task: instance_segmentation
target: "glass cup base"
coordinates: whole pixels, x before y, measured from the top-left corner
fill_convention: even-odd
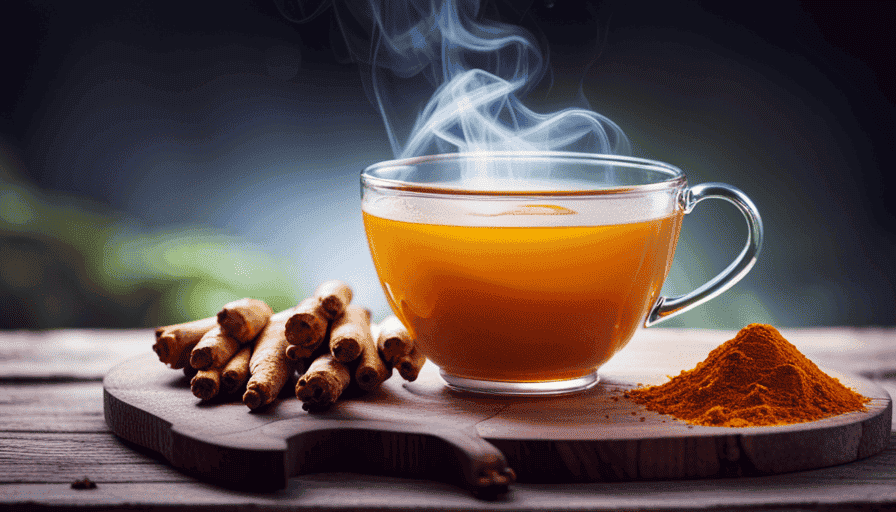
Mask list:
[[[472,379],[452,375],[440,369],[441,377],[451,389],[463,392],[493,395],[516,396],[544,396],[568,394],[586,390],[596,385],[600,381],[596,370],[584,376],[571,379],[539,382],[519,382],[495,381]]]

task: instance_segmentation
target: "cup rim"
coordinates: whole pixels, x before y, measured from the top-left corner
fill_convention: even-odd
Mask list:
[[[684,173],[680,168],[664,162],[643,158],[619,155],[552,151],[490,151],[485,152],[447,153],[382,161],[368,166],[361,173],[361,183],[364,188],[388,189],[402,192],[440,195],[487,196],[587,196],[636,192],[640,193],[671,189],[685,185],[687,181]],[[646,184],[595,187],[591,188],[569,189],[559,187],[551,190],[491,189],[487,190],[465,187],[460,184],[442,184],[422,183],[378,176],[377,173],[398,167],[409,167],[440,162],[449,162],[475,158],[502,159],[521,159],[532,160],[547,159],[572,163],[580,160],[583,164],[610,163],[628,167],[635,167],[660,171],[669,175],[666,179]]]

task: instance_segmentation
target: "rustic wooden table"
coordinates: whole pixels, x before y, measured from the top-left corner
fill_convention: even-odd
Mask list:
[[[314,474],[293,478],[285,490],[263,494],[238,492],[198,481],[170,467],[163,459],[120,440],[111,432],[104,419],[102,377],[117,363],[148,352],[154,338],[151,330],[98,331],[94,330],[60,330],[41,332],[0,332],[0,509],[32,509],[36,507],[68,509],[139,509],[164,508],[216,510],[238,508],[320,510],[635,510],[723,509],[808,510],[896,508],[896,436],[882,453],[847,465],[772,476],[700,480],[573,484],[515,484],[507,498],[493,502],[477,500],[461,488],[439,482],[347,473]],[[812,360],[822,366],[875,381],[893,396],[896,389],[896,329],[821,328],[817,329],[782,329],[782,333]],[[675,361],[683,369],[692,367],[714,347],[731,338],[734,332],[656,328],[640,331],[632,343],[609,364],[621,367],[636,365],[643,370],[658,361]],[[71,484],[86,477],[97,484],[95,489],[74,489]]]

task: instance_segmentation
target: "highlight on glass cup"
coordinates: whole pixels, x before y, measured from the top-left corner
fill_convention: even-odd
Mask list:
[[[721,294],[743,277],[754,264],[762,242],[762,225],[758,211],[746,195],[730,185],[710,183],[689,187],[683,171],[667,163],[630,157],[557,152],[492,152],[447,154],[382,162],[366,168],[361,175],[363,221],[373,261],[390,307],[416,338],[419,347],[439,368],[443,379],[452,388],[483,393],[530,395],[566,393],[586,389],[598,383],[598,368],[628,343],[640,326],[651,326]],[[673,298],[659,295],[673,259],[683,217],[703,198],[725,199],[737,206],[748,222],[747,243],[737,258],[721,274],[690,293]]]

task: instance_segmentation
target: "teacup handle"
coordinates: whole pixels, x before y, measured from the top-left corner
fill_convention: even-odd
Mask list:
[[[724,270],[714,278],[688,294],[675,297],[660,297],[645,320],[645,326],[649,327],[693,308],[721,294],[743,278],[755,263],[762,244],[763,232],[762,222],[758,210],[749,198],[737,188],[723,183],[704,183],[686,190],[683,197],[685,214],[690,213],[695,205],[704,199],[711,198],[724,199],[734,204],[744,215],[748,223],[747,243],[740,255]]]

